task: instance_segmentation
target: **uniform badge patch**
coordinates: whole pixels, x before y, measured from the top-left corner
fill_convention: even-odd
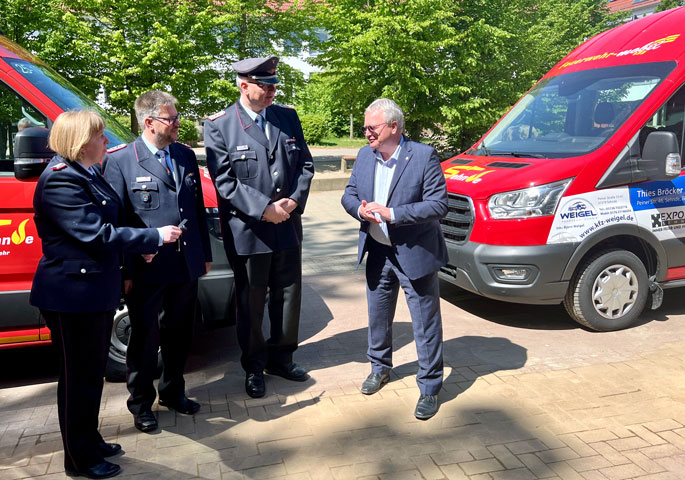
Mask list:
[[[152,177],[146,176],[142,177],[136,177],[135,181],[138,182],[149,182],[153,179],[150,178]]]
[[[107,152],[108,153],[112,153],[122,149],[126,147],[126,144],[121,144],[116,146],[115,146],[108,149]]]
[[[62,162],[59,163],[51,167],[51,170],[56,171],[62,170],[63,169],[67,167],[67,164]]]
[[[224,110],[223,110],[207,117],[210,121],[213,121],[225,115],[226,115],[226,111]]]
[[[296,143],[297,139],[293,137],[293,138],[286,139],[286,144]]]

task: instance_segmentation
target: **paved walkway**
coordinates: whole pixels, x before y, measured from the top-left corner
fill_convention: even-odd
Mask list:
[[[126,454],[113,460],[123,466],[122,478],[149,479],[468,479],[473,480],[542,479],[595,480],[599,479],[685,479],[685,310],[677,290],[667,290],[661,310],[644,314],[642,325],[622,332],[591,333],[572,323],[561,307],[512,305],[486,300],[443,284],[445,381],[439,414],[428,422],[417,421],[412,414],[419,393],[415,383],[416,355],[406,303],[400,300],[394,330],[394,367],[390,383],[374,396],[363,396],[358,387],[370,370],[365,357],[367,319],[363,272],[354,266],[356,224],[339,207],[340,191],[311,193],[305,219],[303,314],[297,361],[311,371],[312,379],[302,384],[267,376],[267,397],[252,400],[243,392],[243,378],[232,328],[208,332],[198,329],[186,377],[188,393],[203,405],[196,416],[183,416],[154,405],[162,428],[154,434],[138,433],[125,406],[126,388],[120,383],[106,383],[101,414],[101,431],[107,440],[122,443]],[[63,479],[63,456],[56,413],[54,379],[41,373],[50,367],[46,349],[33,349],[37,364],[19,380],[0,382],[0,479],[34,478]],[[14,367],[1,350],[3,373]]]

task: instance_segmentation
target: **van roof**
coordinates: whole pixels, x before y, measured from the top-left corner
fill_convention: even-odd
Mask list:
[[[44,63],[22,47],[0,34],[0,58],[13,58],[27,60],[33,63],[44,65]]]
[[[628,22],[617,27],[597,35],[579,46],[564,58],[544,76],[547,77],[554,76],[564,73],[589,69],[639,63],[677,60],[685,50],[685,35],[681,34],[685,18],[685,6],[646,16],[641,19]]]

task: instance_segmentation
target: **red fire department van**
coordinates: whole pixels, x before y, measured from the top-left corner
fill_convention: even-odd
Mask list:
[[[50,333],[36,308],[29,305],[28,299],[36,266],[41,256],[41,246],[33,220],[32,201],[37,179],[52,154],[47,148],[47,133],[56,117],[65,110],[87,108],[96,110],[106,119],[109,147],[132,141],[132,135],[105,112],[45,64],[0,34],[0,349],[50,343]],[[214,262],[210,273],[200,279],[198,312],[205,324],[214,326],[232,323],[235,315],[230,300],[233,283],[233,275],[225,255],[221,239],[215,190],[207,171],[203,169],[202,187],[207,210]],[[115,317],[108,368],[108,376],[121,376],[125,370],[125,355],[130,326],[126,306],[122,305]]]
[[[629,22],[586,41],[557,64],[498,121],[470,150],[442,163],[449,195],[449,213],[441,223],[449,248],[450,263],[441,271],[441,277],[467,290],[498,300],[534,304],[564,304],[570,316],[586,327],[603,332],[632,326],[646,307],[659,308],[665,288],[685,286],[685,176],[680,175],[685,129],[685,6]]]

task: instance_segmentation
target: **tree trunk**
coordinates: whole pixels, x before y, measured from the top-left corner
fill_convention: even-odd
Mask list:
[[[354,120],[354,114],[352,113],[350,113],[350,121],[349,138],[352,139],[354,138],[354,128],[353,124]]]

